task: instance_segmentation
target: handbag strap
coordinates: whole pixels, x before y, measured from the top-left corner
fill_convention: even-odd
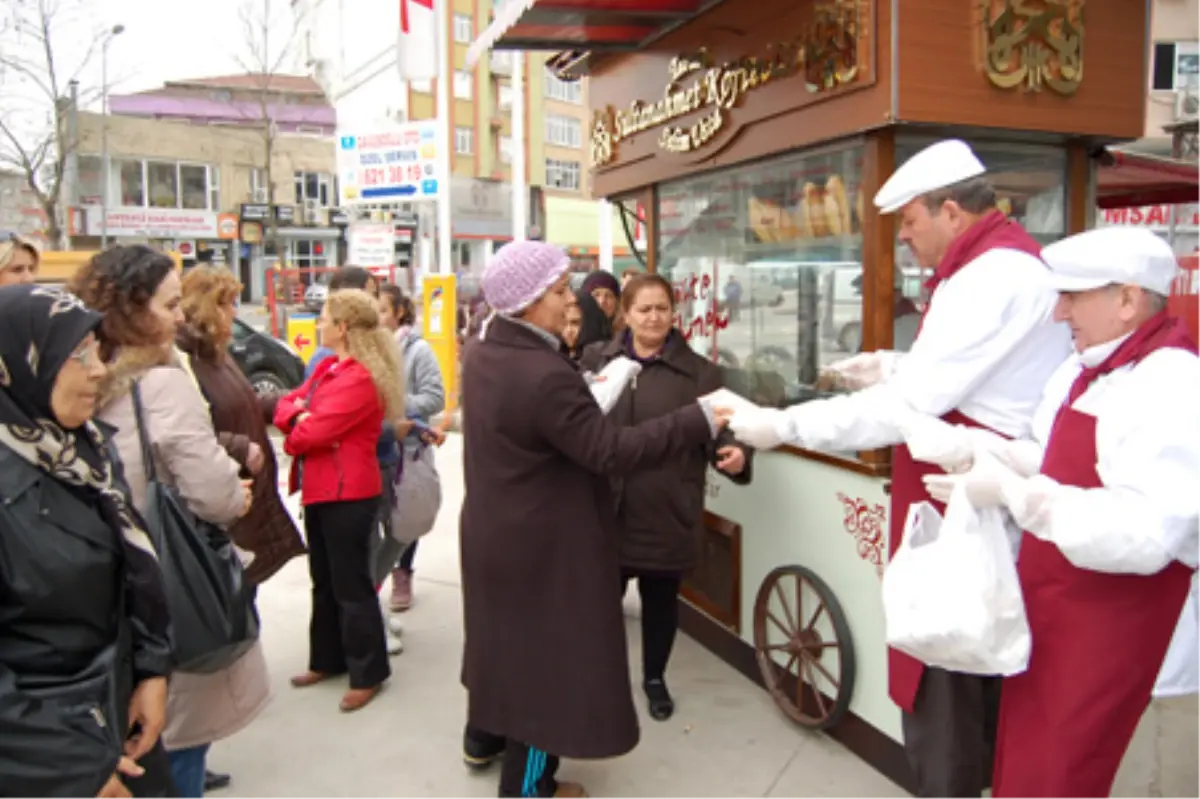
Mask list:
[[[143,469],[148,483],[157,481],[155,462],[153,452],[146,429],[144,409],[140,389],[140,380],[133,382],[131,390],[131,396],[141,452],[143,460]]]

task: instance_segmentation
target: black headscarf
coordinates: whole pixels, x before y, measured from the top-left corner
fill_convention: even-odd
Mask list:
[[[613,334],[610,320],[606,316],[594,298],[588,293],[581,290],[576,293],[577,302],[581,315],[581,320],[579,333],[573,349],[567,347],[564,341],[562,351],[577,360],[587,346],[597,342],[606,342],[611,340]]]
[[[128,506],[124,494],[113,485],[113,465],[106,455],[105,442],[99,430],[90,422],[75,430],[65,430],[55,418],[50,399],[58,374],[85,337],[99,326],[103,316],[85,306],[77,297],[53,286],[14,285],[0,288],[0,444],[43,472],[73,488],[92,491],[105,505],[106,514],[120,527],[126,542],[153,554],[153,546]]]

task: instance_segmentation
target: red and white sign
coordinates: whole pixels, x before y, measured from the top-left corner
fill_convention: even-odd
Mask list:
[[[1101,214],[1101,224],[1108,226],[1126,226],[1143,227],[1158,231],[1167,231],[1171,224],[1171,215],[1174,210],[1176,230],[1180,232],[1192,232],[1200,230],[1200,205],[1153,205],[1137,207],[1114,209],[1102,209]]]
[[[112,237],[139,237],[157,239],[216,239],[219,235],[218,214],[214,212],[195,210],[116,207],[107,209],[107,234]],[[104,231],[104,215],[100,206],[86,206],[86,236],[101,236]]]
[[[398,48],[399,54],[397,62],[401,79],[408,81],[432,80],[438,77],[437,40],[433,0],[399,0],[400,19]]]
[[[390,223],[360,223],[350,225],[347,232],[349,245],[348,264],[367,268],[392,266],[395,262],[395,240],[394,229]]]

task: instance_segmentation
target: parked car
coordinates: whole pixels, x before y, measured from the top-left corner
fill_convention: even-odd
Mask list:
[[[259,395],[288,392],[302,384],[305,365],[298,353],[288,344],[258,331],[240,319],[234,319],[233,336],[229,346],[230,355]]]
[[[317,314],[321,312],[327,297],[327,285],[321,282],[313,282],[306,290],[304,296],[304,305],[306,309]]]

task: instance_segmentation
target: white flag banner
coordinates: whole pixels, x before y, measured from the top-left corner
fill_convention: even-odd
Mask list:
[[[410,81],[428,81],[438,78],[438,51],[436,40],[435,0],[399,0],[400,19],[397,63],[401,80]]]

